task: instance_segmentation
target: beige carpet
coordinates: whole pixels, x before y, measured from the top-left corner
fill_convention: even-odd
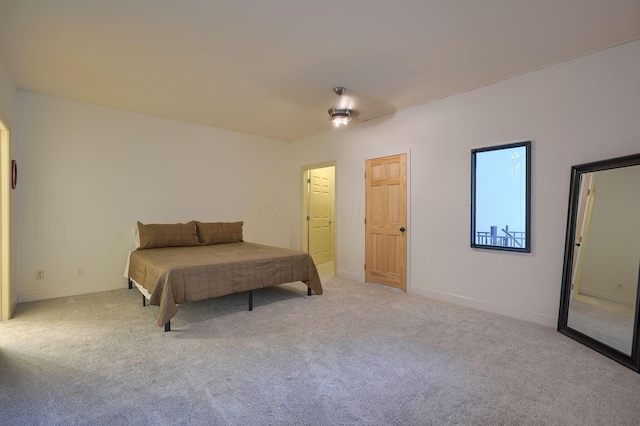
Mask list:
[[[640,423],[640,375],[562,335],[554,329],[436,301],[382,287],[336,277],[324,278],[325,295],[306,297],[306,287],[300,283],[254,292],[254,311],[246,311],[246,295],[235,295],[181,306],[168,334],[156,325],[157,306],[142,307],[139,291],[125,289],[82,296],[19,304],[14,320],[0,323],[0,425],[110,424],[117,425],[510,425],[636,425]]]

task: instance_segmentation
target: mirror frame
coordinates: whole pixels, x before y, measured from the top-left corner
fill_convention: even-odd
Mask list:
[[[620,168],[632,166],[640,166],[640,153],[632,155],[573,166],[571,172],[569,200],[562,281],[562,285],[558,323],[558,331],[563,334],[640,373],[640,313],[639,309],[640,301],[640,287],[637,291],[632,349],[630,356],[615,349],[603,343],[568,326],[568,318],[574,255],[574,245],[576,231],[577,211],[579,207],[580,187],[581,176],[586,173]],[[640,269],[638,286],[640,286]]]

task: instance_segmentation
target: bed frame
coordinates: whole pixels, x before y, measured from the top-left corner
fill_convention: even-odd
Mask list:
[[[146,304],[147,300],[150,300],[151,296],[146,289],[136,282],[130,278],[128,278],[128,288],[132,290],[134,283],[140,291],[142,296],[142,306],[146,308],[147,302]],[[253,290],[251,290],[247,292],[248,294],[248,310],[251,311],[253,310]],[[171,321],[169,320],[164,326],[164,331],[166,332],[170,331],[171,327]],[[312,296],[312,291],[309,286],[307,289],[307,296]]]

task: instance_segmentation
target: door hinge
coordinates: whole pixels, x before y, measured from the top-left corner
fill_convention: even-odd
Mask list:
[[[307,180],[307,183],[311,183],[311,179],[309,177]]]
[[[364,223],[366,226],[366,218],[364,218]]]
[[[366,180],[366,170],[364,173],[364,177]]]
[[[366,270],[366,262],[364,265],[364,270]]]
[[[310,221],[310,216],[307,216],[306,219],[308,221]]]

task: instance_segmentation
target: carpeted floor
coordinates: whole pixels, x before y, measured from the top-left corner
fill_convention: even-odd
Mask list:
[[[636,425],[640,423],[640,375],[549,328],[389,289],[336,277],[324,278],[325,295],[306,297],[306,287],[300,283],[254,292],[254,310],[248,313],[246,295],[235,295],[181,306],[168,334],[156,325],[157,306],[142,307],[139,291],[125,289],[82,296],[19,304],[14,320],[0,323],[0,425],[108,424],[119,425],[484,425]]]

